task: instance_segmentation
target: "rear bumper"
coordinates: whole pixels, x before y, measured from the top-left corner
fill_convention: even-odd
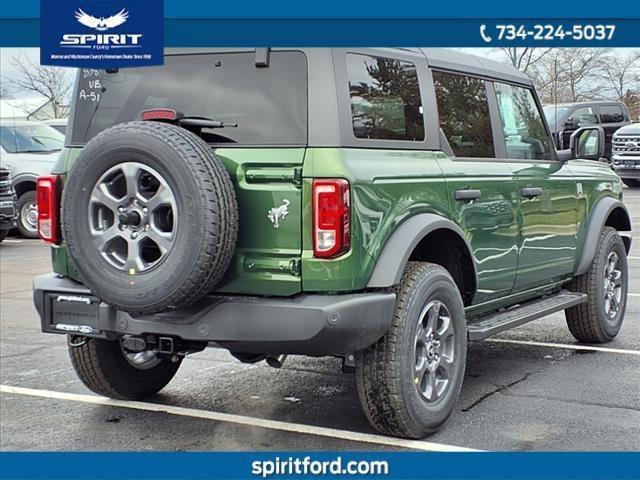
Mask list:
[[[35,306],[41,319],[42,330],[47,333],[72,333],[100,338],[115,339],[125,334],[134,335],[153,334],[178,338],[186,341],[211,342],[233,351],[246,353],[324,355],[349,354],[369,346],[386,333],[391,324],[395,298],[393,293],[369,293],[342,295],[300,295],[292,298],[232,297],[210,296],[187,308],[155,315],[132,315],[115,309],[99,301],[86,287],[67,278],[49,274],[35,278],[33,291]]]

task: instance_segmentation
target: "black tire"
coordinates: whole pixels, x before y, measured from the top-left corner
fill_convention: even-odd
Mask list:
[[[611,341],[618,333],[622,325],[626,309],[628,284],[628,271],[626,251],[623,241],[616,230],[610,227],[604,227],[599,238],[594,260],[589,270],[585,273],[575,278],[569,283],[568,287],[571,291],[586,293],[589,301],[565,310],[566,319],[570,332],[578,341],[593,343],[605,343]],[[616,270],[621,272],[620,284],[621,290],[620,302],[615,314],[611,315],[607,312],[605,294],[605,284],[610,255],[615,255],[618,259],[619,266]],[[608,311],[613,312],[613,308]]]
[[[69,254],[84,283],[101,299],[119,309],[133,313],[155,313],[173,309],[195,302],[215,287],[223,277],[234,254],[238,229],[238,209],[232,182],[220,160],[203,140],[182,128],[156,122],[132,122],[112,127],[98,135],[87,144],[66,180],[62,206],[62,227]],[[180,225],[176,230],[172,246],[161,262],[146,271],[132,272],[116,268],[104,258],[91,240],[88,210],[92,189],[105,172],[126,162],[136,162],[157,171],[168,184],[175,198]]]
[[[155,394],[167,385],[176,373],[181,363],[181,357],[175,363],[167,358],[156,358],[153,363],[143,368],[135,366],[125,358],[120,342],[80,337],[73,337],[73,341],[78,342],[80,346],[69,346],[70,357],[74,368],[79,378],[89,389],[98,394],[117,399],[139,400]]]
[[[35,206],[37,206],[36,193],[35,191],[29,191],[22,194],[18,199],[16,206],[18,217],[16,221],[17,228],[22,236],[26,238],[34,239],[38,238],[37,223],[30,222],[27,216],[25,216],[26,210],[31,209]]]
[[[624,178],[622,178],[622,182],[629,187],[633,188],[640,187],[640,180],[636,179]]]
[[[441,266],[420,262],[411,262],[407,265],[398,291],[392,325],[388,333],[372,346],[356,354],[356,377],[359,397],[368,420],[380,433],[407,438],[422,438],[437,431],[450,415],[456,403],[463,382],[466,359],[467,338],[464,308],[460,294],[450,274]],[[415,382],[421,383],[416,377],[417,358],[424,356],[417,355],[416,338],[419,320],[424,309],[436,301],[445,305],[450,317],[454,335],[446,343],[454,346],[453,357],[450,367],[449,382],[439,398],[429,401],[419,392]]]
[[[1,244],[3,240],[7,238],[9,231],[10,230],[0,230],[0,242]]]

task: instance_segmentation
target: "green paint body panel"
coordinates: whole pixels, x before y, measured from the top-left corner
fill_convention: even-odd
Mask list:
[[[462,229],[470,243],[477,271],[477,293],[467,310],[469,317],[529,299],[560,286],[573,276],[588,227],[588,217],[595,204],[604,196],[622,198],[620,179],[604,164],[592,161],[546,162],[451,158],[441,152],[434,151],[332,148],[221,148],[216,151],[234,181],[240,214],[238,247],[232,264],[217,291],[223,293],[254,295],[291,296],[301,292],[343,293],[365,290],[378,259],[391,235],[400,224],[416,214],[431,213],[450,219]],[[312,184],[314,178],[345,178],[350,182],[352,239],[350,252],[336,259],[314,259],[312,240]],[[62,246],[51,249],[54,272],[77,279],[77,275]],[[67,149],[60,159],[53,172],[68,173],[81,149]],[[289,213],[276,229],[268,217],[269,209],[288,203]],[[478,188],[483,193],[477,201],[456,201],[455,191]],[[520,189],[540,186],[544,193],[536,198],[522,198]]]

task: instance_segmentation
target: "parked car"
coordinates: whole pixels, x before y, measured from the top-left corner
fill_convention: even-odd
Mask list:
[[[48,120],[41,122],[52,127],[60,132],[63,136],[66,132],[67,127],[68,119],[64,118],[62,119],[54,119]]]
[[[28,238],[37,238],[36,178],[40,175],[49,174],[64,144],[64,135],[50,126],[38,122],[22,121],[11,121],[1,120],[0,125],[0,165],[8,169],[11,175],[14,189],[18,197],[17,207],[18,211],[17,228],[22,235]]]
[[[552,132],[556,146],[559,150],[568,149],[570,145],[570,139],[573,132],[582,127],[596,125],[601,126],[605,133],[605,152],[603,156],[610,162],[612,158],[612,138],[615,131],[625,125],[631,123],[629,111],[624,103],[609,101],[595,101],[591,102],[584,102],[554,105],[544,105],[544,112]]]
[[[613,167],[624,183],[630,187],[640,187],[640,123],[635,123],[621,128],[616,131],[613,137]]]
[[[94,392],[115,398],[145,398],[161,390],[174,376],[184,356],[213,345],[229,350],[238,360],[280,366],[288,354],[343,357],[345,370],[354,369],[360,401],[371,424],[382,433],[420,439],[440,428],[453,410],[464,379],[467,344],[564,309],[569,330],[580,342],[605,343],[617,336],[624,318],[629,277],[626,256],[631,244],[630,217],[623,203],[621,179],[600,159],[605,144],[602,126],[582,127],[572,134],[571,149],[556,153],[532,80],[514,68],[456,52],[425,49],[256,49],[169,50],[164,66],[127,69],[119,72],[85,71],[78,79],[67,146],[50,176],[38,178],[40,236],[53,247],[53,273],[34,279],[34,299],[44,333],[67,334],[71,360],[80,379]],[[96,104],[87,93],[99,79],[102,100]]]
[[[6,238],[9,233],[15,226],[16,210],[15,206],[16,198],[12,187],[9,170],[0,167],[0,243]]]

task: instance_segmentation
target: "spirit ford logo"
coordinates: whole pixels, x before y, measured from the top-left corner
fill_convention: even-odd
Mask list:
[[[122,47],[126,46],[135,47],[139,45],[142,34],[64,34],[60,43],[61,46],[75,46],[86,48],[96,45],[100,48],[108,48],[112,46]],[[75,13],[75,17],[78,22],[83,25],[101,32],[117,27],[125,23],[129,17],[129,13],[124,8],[114,15],[107,17],[95,17],[85,12],[79,8]]]
[[[64,34],[60,45],[85,45],[90,43],[94,43],[98,45],[138,45],[142,34]]]

